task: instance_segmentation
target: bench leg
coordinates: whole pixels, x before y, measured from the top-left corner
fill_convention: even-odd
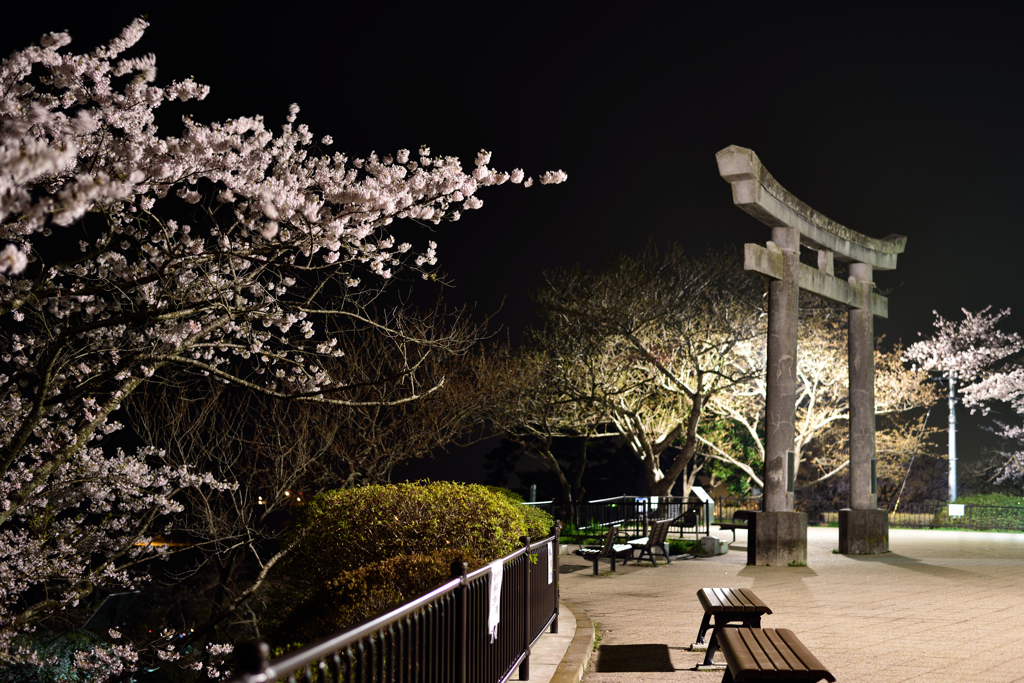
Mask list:
[[[661,549],[663,554],[666,559],[668,564],[671,564],[672,562],[670,555],[667,548],[667,543],[661,544]]]
[[[705,612],[698,633],[696,641],[697,644],[706,645],[705,635],[710,626],[711,613]]]
[[[714,664],[713,660],[714,654],[718,651],[719,647],[717,639],[717,625],[711,635],[708,644],[705,657],[702,666],[713,666]]]
[[[715,626],[712,632],[707,648],[705,658],[701,666],[710,666],[714,665],[713,658],[714,654],[718,651],[719,647],[717,639],[717,631],[719,627],[723,627],[730,623],[739,622],[746,626],[756,628],[760,628],[761,620],[761,615],[757,614],[743,613],[745,614],[729,613],[715,619]],[[702,642],[703,635],[707,628],[710,618],[709,614],[705,613],[698,639],[698,643]]]

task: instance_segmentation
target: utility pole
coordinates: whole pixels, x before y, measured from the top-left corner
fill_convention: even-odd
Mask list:
[[[948,496],[949,502],[955,501],[957,496],[956,451],[956,394],[955,373],[950,369],[948,377],[948,398],[949,412],[948,435],[948,454],[949,464],[948,487]]]

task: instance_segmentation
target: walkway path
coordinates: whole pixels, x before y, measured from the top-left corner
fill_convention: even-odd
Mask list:
[[[679,559],[669,566],[632,565],[594,577],[591,563],[571,555],[562,557],[561,598],[596,621],[601,643],[583,678],[584,683],[655,681],[718,683],[722,673],[692,671],[704,655],[685,650],[694,641],[702,614],[695,594],[701,587],[751,587],[775,612],[763,618],[763,627],[790,627],[842,683],[861,681],[1024,681],[1024,534],[891,530],[889,554],[856,557],[833,554],[838,545],[837,528],[808,528],[808,567],[746,567],[745,534],[741,530],[730,554],[713,558]]]

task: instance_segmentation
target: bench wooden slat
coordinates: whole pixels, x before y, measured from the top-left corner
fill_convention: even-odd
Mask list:
[[[761,671],[762,677],[775,677],[770,675],[778,670],[776,664],[760,646],[752,631],[746,628],[736,628],[734,632],[731,628],[725,628],[719,635],[720,640],[723,634],[733,632],[737,634],[742,642],[742,646],[746,648],[755,661],[757,669]],[[725,652],[724,644],[721,649]]]
[[[718,611],[736,611],[736,608],[729,596],[728,589],[716,588],[712,590],[718,605]]]
[[[755,595],[751,589],[743,588],[738,590],[745,598],[755,611],[761,611],[766,614],[772,614],[772,610],[762,601]]]
[[[759,611],[770,614],[771,610],[748,589],[741,589],[737,590],[726,588],[704,588],[698,595],[704,609],[712,613],[727,612],[755,612]]]
[[[698,597],[705,611],[709,613],[716,613],[722,611],[723,607],[720,599],[716,593],[714,588],[702,588],[698,593]]]
[[[712,591],[716,604],[712,612],[731,611],[744,611],[734,603],[730,596],[731,590],[720,588],[713,588]]]
[[[777,629],[770,629],[766,631],[762,631],[763,636],[785,661],[787,668],[794,671],[810,672],[810,670],[789,645],[787,645]]]
[[[749,680],[818,681],[824,678],[831,682],[837,680],[824,666],[796,637],[790,629],[764,629],[745,627],[725,627],[717,633],[718,642],[725,657],[731,678],[738,683]]]
[[[735,607],[742,608],[743,611],[755,611],[755,607],[747,597],[743,594],[742,590],[725,589],[728,591],[729,597]]]
[[[792,672],[804,676],[808,674],[808,670],[796,655],[792,653],[782,640],[777,637],[773,640],[769,635],[775,635],[770,628],[767,632],[759,629],[750,631],[751,635],[770,660],[775,669],[779,672]]]
[[[718,642],[723,653],[726,658],[727,666],[735,672],[741,672],[760,669],[752,653],[743,644],[738,629],[725,628],[720,630],[717,634]],[[737,676],[736,681],[743,680]]]
[[[787,629],[775,629],[775,632],[785,644],[787,648],[791,651],[800,659],[803,664],[812,674],[816,674],[818,678],[825,677],[830,681],[836,681],[832,675],[825,667],[797,638],[791,630]]]

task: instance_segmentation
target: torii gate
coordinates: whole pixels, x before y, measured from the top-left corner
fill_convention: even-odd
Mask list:
[[[749,529],[748,564],[806,564],[806,514],[792,511],[795,475],[793,471],[798,309],[798,293],[800,288],[849,306],[850,510],[840,511],[839,552],[850,554],[879,553],[888,551],[888,514],[877,507],[874,401],[873,316],[888,317],[887,300],[873,291],[873,270],[895,270],[897,255],[905,251],[906,237],[896,234],[878,240],[850,230],[818,213],[788,192],[769,174],[752,150],[732,145],[716,153],[720,175],[731,184],[734,204],[773,229],[767,248],[754,244],[745,244],[744,268],[770,277],[767,362],[765,470],[763,508]],[[818,269],[798,262],[801,244],[818,251]],[[849,263],[848,282],[834,277],[834,259]]]

